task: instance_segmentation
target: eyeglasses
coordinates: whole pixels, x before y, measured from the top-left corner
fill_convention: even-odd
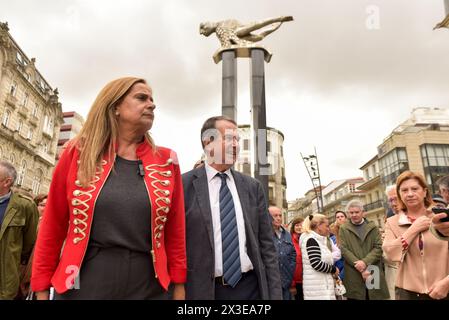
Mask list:
[[[391,203],[399,201],[398,200],[398,198],[388,198],[388,202]]]

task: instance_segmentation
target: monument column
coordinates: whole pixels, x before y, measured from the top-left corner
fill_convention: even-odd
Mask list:
[[[271,172],[267,157],[267,141],[266,118],[265,85],[264,61],[265,57],[265,51],[261,49],[251,49],[251,73],[250,75],[251,81],[250,87],[251,93],[252,132],[254,145],[253,144],[254,166],[254,177],[261,182],[265,193],[266,199],[269,199],[268,186],[268,176]]]
[[[222,115],[226,116],[232,119],[237,122],[237,73],[236,54],[234,50],[228,50],[221,53],[222,61]]]

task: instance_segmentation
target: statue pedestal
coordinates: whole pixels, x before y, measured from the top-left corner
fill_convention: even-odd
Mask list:
[[[251,58],[251,51],[254,49],[262,50],[264,53],[264,60],[268,63],[270,62],[272,55],[272,53],[262,46],[255,46],[257,45],[244,47],[234,45],[227,48],[221,48],[216,51],[213,56],[213,60],[217,65],[222,59],[222,54],[227,51],[234,51],[235,53],[235,57],[238,58]]]

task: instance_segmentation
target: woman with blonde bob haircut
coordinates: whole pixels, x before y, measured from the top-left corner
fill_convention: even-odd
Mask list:
[[[47,201],[46,210],[36,244],[32,272],[31,286],[38,299],[48,299],[48,289],[52,286],[56,289],[56,300],[93,299],[166,299],[169,284],[174,284],[173,299],[183,299],[186,275],[185,220],[183,192],[180,170],[175,152],[169,149],[155,145],[148,132],[153,124],[155,107],[152,90],[143,78],[125,77],[110,82],[101,90],[92,106],[82,130],[67,146],[63,152],[55,169]]]
[[[385,228],[385,238],[382,247],[386,256],[389,261],[400,262],[396,278],[395,291],[397,300],[422,300],[441,299],[447,296],[449,288],[449,252],[447,242],[435,238],[429,230],[431,219],[434,214],[429,209],[433,204],[430,192],[424,178],[421,174],[410,171],[405,171],[397,178],[396,185],[398,200],[401,211],[388,219]]]
[[[302,234],[300,238],[300,243],[302,255],[303,267],[303,288],[304,300],[335,300],[334,280],[333,276],[338,276],[339,270],[334,265],[334,261],[332,253],[332,247],[329,238],[329,222],[326,216],[319,214],[314,214],[308,216],[304,221],[302,225]]]

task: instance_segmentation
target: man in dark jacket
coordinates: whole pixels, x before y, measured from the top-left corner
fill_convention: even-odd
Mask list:
[[[9,163],[4,161],[0,161],[0,300],[14,299],[18,293],[20,281],[21,268],[25,268],[32,250],[36,237],[38,218],[39,214],[36,206],[32,199],[12,191],[11,188],[14,183],[17,176],[15,168]]]
[[[273,234],[274,242],[278,253],[280,274],[281,278],[283,300],[292,300],[290,289],[296,265],[296,253],[290,233],[285,230],[282,226],[282,209],[272,206],[268,208],[272,218]]]

